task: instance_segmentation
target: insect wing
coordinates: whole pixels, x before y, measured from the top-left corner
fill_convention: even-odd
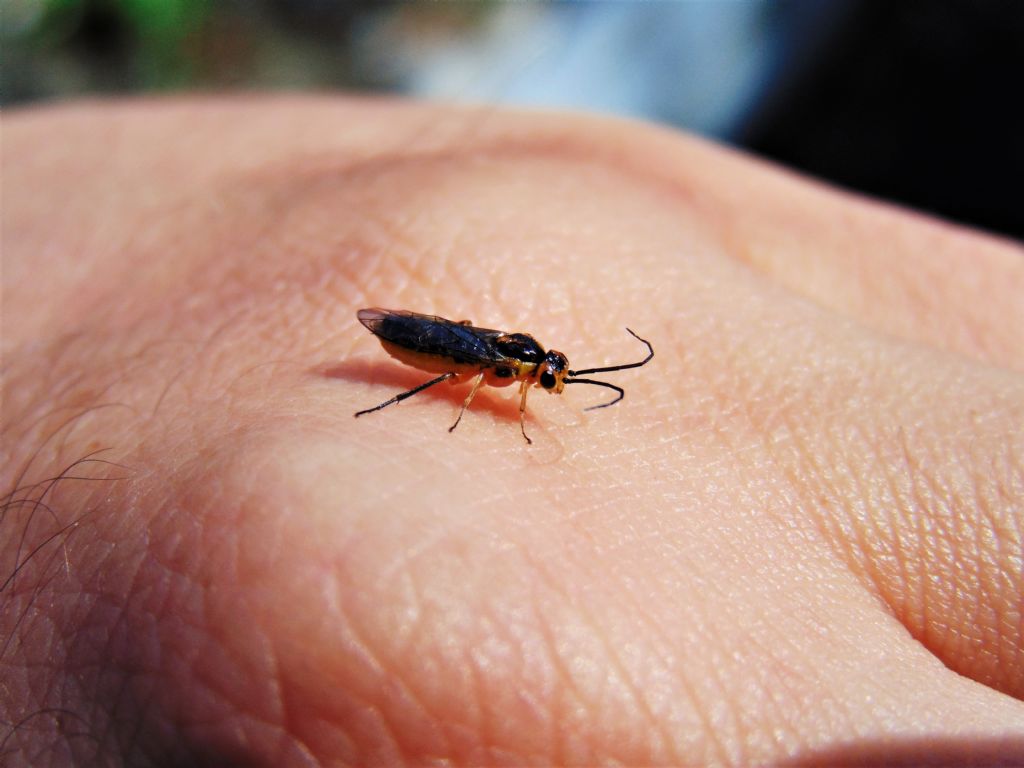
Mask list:
[[[492,364],[502,359],[492,343],[503,332],[459,324],[440,317],[409,312],[377,309],[362,309],[357,314],[359,321],[378,337],[404,348],[426,354],[448,358],[458,364]]]

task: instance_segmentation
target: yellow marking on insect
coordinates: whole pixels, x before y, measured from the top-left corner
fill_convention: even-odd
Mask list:
[[[457,426],[481,385],[508,386],[515,382],[520,382],[520,420],[522,433],[528,444],[533,442],[525,433],[526,397],[531,384],[554,394],[560,394],[566,384],[584,383],[609,388],[619,393],[613,400],[584,410],[608,407],[624,398],[624,390],[612,383],[579,377],[586,374],[609,372],[641,367],[651,360],[654,354],[652,345],[627,328],[628,332],[648,347],[648,355],[640,362],[570,371],[567,358],[560,352],[544,349],[532,336],[473,326],[469,320],[451,321],[440,317],[407,311],[370,308],[358,310],[357,316],[360,322],[377,337],[386,351],[402,363],[439,376],[378,405],[355,413],[357,417],[397,403],[443,381],[458,383],[473,379],[473,385],[450,432]]]

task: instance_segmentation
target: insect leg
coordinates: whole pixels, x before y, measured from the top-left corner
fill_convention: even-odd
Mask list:
[[[484,374],[482,371],[474,380],[473,385],[467,397],[464,402],[459,415],[454,424],[449,428],[449,432],[452,432],[458,425],[464,413],[470,404],[480,386],[484,380]]]
[[[521,431],[528,444],[532,444],[532,440],[526,435],[525,428],[525,415],[527,395],[529,390],[529,382],[523,381],[520,385],[521,399],[519,411],[520,413]]]
[[[374,407],[357,412],[353,415],[356,417],[385,408],[386,406],[397,403],[422,391],[432,386],[455,376],[457,374],[449,372],[435,378],[421,385],[400,394]]]

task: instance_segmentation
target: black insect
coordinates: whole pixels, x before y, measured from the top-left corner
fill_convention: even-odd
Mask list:
[[[652,345],[627,328],[628,332],[648,347],[648,355],[640,362],[572,371],[564,354],[553,350],[545,351],[533,337],[524,333],[511,333],[473,326],[469,321],[451,321],[440,317],[401,310],[359,309],[357,316],[361,323],[377,337],[386,351],[400,361],[415,368],[440,375],[408,391],[402,393],[374,407],[354,413],[357,417],[399,402],[443,381],[458,383],[472,379],[472,387],[455,422],[448,430],[454,430],[480,387],[485,383],[494,386],[507,386],[519,381],[521,431],[527,442],[532,443],[525,431],[525,414],[527,394],[531,384],[554,394],[560,394],[566,384],[589,384],[610,388],[618,393],[614,400],[584,409],[589,410],[607,407],[621,401],[625,390],[611,383],[579,377],[589,374],[618,371],[643,366],[654,357]]]

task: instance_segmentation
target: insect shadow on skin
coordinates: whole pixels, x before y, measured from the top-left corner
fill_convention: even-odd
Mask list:
[[[459,383],[472,380],[472,387],[450,432],[454,430],[482,385],[505,386],[519,382],[521,432],[527,443],[532,444],[524,429],[527,394],[531,386],[539,387],[552,394],[560,394],[566,384],[589,384],[614,390],[618,394],[613,400],[586,408],[592,410],[613,405],[624,398],[624,390],[615,384],[581,377],[588,374],[613,372],[645,366],[655,356],[652,345],[629,328],[625,329],[647,347],[649,355],[639,362],[577,370],[571,370],[566,356],[555,350],[544,350],[532,336],[473,326],[470,320],[452,321],[440,317],[399,310],[370,308],[358,310],[357,316],[361,323],[376,336],[384,348],[391,356],[412,367],[439,375],[374,407],[356,412],[354,416],[358,417],[400,402],[442,382]]]

